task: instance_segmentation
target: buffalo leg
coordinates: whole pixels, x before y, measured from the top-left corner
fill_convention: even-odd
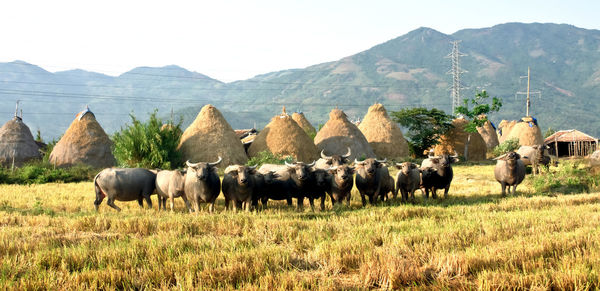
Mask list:
[[[144,198],[148,206],[148,209],[152,209],[152,203],[151,196],[149,195],[147,196],[144,197]]]
[[[450,186],[449,184],[446,188],[445,186],[444,195],[444,199],[448,198],[448,194]]]
[[[174,196],[172,195],[171,194],[169,198],[170,202],[170,210],[173,211],[174,209]],[[165,211],[166,209],[166,198],[163,203],[164,205]]]
[[[368,196],[369,198],[369,202],[372,206],[373,205],[377,202],[376,201],[378,195],[376,194],[371,195],[373,196]]]
[[[143,209],[143,197],[139,197],[137,201],[141,209],[142,207]]]
[[[199,198],[196,197],[194,200],[194,209],[195,215],[198,215],[200,211],[200,203]]]
[[[313,197],[309,197],[308,200],[309,200],[309,204],[311,208],[311,211],[314,212],[315,212],[314,203],[314,199]]]
[[[188,201],[186,196],[184,195],[181,196],[185,204],[186,208],[190,211],[191,211],[191,207],[189,201]],[[170,209],[173,210],[173,209],[174,208]]]
[[[95,201],[94,202],[95,210],[98,211],[99,211],[99,207],[102,202],[104,198],[103,194],[102,196],[97,195],[97,197]]]
[[[431,187],[431,194],[433,199],[437,199],[437,188],[433,187],[432,189]]]
[[[515,196],[516,194],[516,189],[517,185],[515,185],[517,184],[513,185],[512,195]]]
[[[290,197],[291,198],[287,198],[286,201],[288,206],[292,206],[293,202],[292,204],[292,198]]]
[[[365,207],[367,202],[366,201],[365,195],[361,193],[361,198],[363,207]]]
[[[107,205],[108,205],[113,208],[119,212],[122,210],[117,206],[114,203],[114,199],[108,198],[107,201]]]
[[[430,198],[429,197],[429,189],[424,187],[420,189],[422,190],[421,191],[426,199]]]
[[[267,207],[268,202],[268,198],[264,197],[266,198],[262,198],[261,201],[261,202],[263,209],[266,209]]]
[[[245,206],[245,210],[248,212],[250,212],[252,210],[252,206],[251,199],[249,198],[244,202]]]
[[[414,204],[415,201],[415,193],[416,189],[412,189],[410,192],[411,200]]]
[[[304,196],[299,196],[297,199],[297,210],[299,211],[303,211],[304,207]]]
[[[502,197],[506,196],[506,186],[507,186],[505,182],[501,182],[501,188],[502,190],[501,195]],[[508,190],[510,193],[510,188]]]
[[[325,207],[325,202],[326,198],[325,194],[323,194],[321,195],[320,210],[323,211],[324,211]]]
[[[212,200],[208,202],[209,204],[209,213],[214,213],[215,209],[215,206],[216,198],[213,198]]]
[[[349,193],[346,197],[346,206],[349,207],[350,207],[351,194]]]

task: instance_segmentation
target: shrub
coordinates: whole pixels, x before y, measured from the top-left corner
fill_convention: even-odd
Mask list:
[[[580,162],[575,162],[565,161],[559,165],[558,170],[559,171],[553,172],[548,171],[548,173],[531,177],[532,185],[536,192],[541,194],[558,193],[568,194],[577,193],[586,193],[592,191],[600,190],[600,175],[594,174],[587,167],[582,167]]]
[[[140,121],[132,114],[129,114],[133,122],[113,135],[112,139],[114,143],[114,155],[120,166],[169,169],[177,168],[182,165],[181,155],[177,150],[181,135],[181,119],[177,124],[170,122],[163,128],[163,121],[157,117],[156,109],[150,116],[149,120],[144,123]]]
[[[514,151],[515,151],[520,147],[518,138],[514,138],[512,139],[506,140],[497,146],[493,149],[492,154],[496,157],[509,152]]]
[[[48,162],[39,161],[26,164],[26,165],[21,168],[17,168],[13,171],[6,168],[0,168],[0,183],[11,184],[36,184],[52,182],[63,182],[67,183],[72,182],[89,181],[93,180],[97,170],[89,166],[79,165],[69,168],[56,168]]]
[[[247,165],[252,166],[257,165],[255,166],[260,166],[264,164],[283,164],[287,161],[289,163],[293,162],[293,157],[289,156],[284,157],[280,155],[275,155],[269,151],[264,151],[258,152],[257,156],[250,158],[246,164]]]

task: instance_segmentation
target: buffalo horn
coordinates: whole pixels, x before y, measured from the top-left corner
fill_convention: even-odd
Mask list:
[[[347,147],[347,153],[344,155],[341,156],[344,158],[349,158],[351,155],[351,148],[349,147]]]
[[[286,161],[285,160],[285,165],[288,167],[293,167],[296,165],[292,164],[291,164]]]
[[[456,151],[454,151],[454,155],[453,155],[450,157],[457,158],[458,158],[458,155]]]
[[[222,158],[220,155],[217,161],[212,163],[207,163],[211,166],[215,166],[219,164],[220,162],[221,164]]]
[[[190,163],[188,159],[186,162],[186,164],[188,167],[192,167],[193,168],[198,166],[200,164],[198,163]]]
[[[316,163],[316,161],[313,161],[312,163],[305,165],[308,167],[313,167]]]
[[[358,165],[363,165],[364,163],[364,161],[358,161],[355,157],[354,163]]]
[[[332,158],[333,157],[327,156],[324,154],[324,149],[323,149],[320,154],[322,156],[320,157],[327,160],[331,160]]]
[[[387,162],[387,158],[384,158],[384,160],[376,160],[377,162],[382,163],[386,163]]]

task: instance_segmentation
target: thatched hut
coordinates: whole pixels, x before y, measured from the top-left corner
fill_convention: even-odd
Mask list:
[[[193,163],[200,162],[214,161],[218,159],[218,156],[222,157],[221,165],[246,164],[247,158],[243,145],[232,128],[219,111],[213,106],[209,104],[203,107],[192,124],[183,132],[178,149],[182,154],[183,160],[188,160]]]
[[[556,132],[544,140],[544,144],[550,147],[549,152],[551,154],[559,157],[572,156],[585,156],[593,154],[598,148],[598,139],[575,129],[569,130],[561,130]]]
[[[291,117],[309,136],[315,136],[316,134],[316,130],[308,120],[302,112],[294,112]]]
[[[72,166],[78,164],[88,165],[97,168],[111,167],[115,165],[115,159],[112,153],[111,148],[113,143],[97,121],[94,114],[90,111],[86,110],[77,114],[75,119],[71,124],[63,136],[54,147],[50,155],[49,162],[59,167]]]
[[[314,142],[320,152],[323,150],[327,155],[340,154],[346,153],[348,146],[351,150],[351,155],[348,159],[353,160],[356,158],[375,158],[376,156],[364,135],[358,128],[358,127],[349,121],[345,113],[341,110],[336,108],[329,113],[330,118],[316,135]]]
[[[485,123],[482,127],[478,127],[477,130],[478,132],[484,140],[488,151],[492,151],[495,147],[499,145],[498,135],[497,137],[496,129],[489,119]]]
[[[501,128],[502,135],[499,137],[500,142],[511,139],[518,139],[520,145],[532,146],[533,145],[541,145],[544,141],[541,131],[539,127],[535,118],[529,117],[524,117],[520,119],[522,120],[508,122],[506,126]]]
[[[459,155],[464,155],[465,145],[468,138],[468,133],[464,130],[468,121],[463,118],[456,118],[452,123],[454,127],[446,134],[440,138],[440,142],[434,149],[434,154],[436,155],[457,153]],[[487,146],[484,140],[479,133],[475,132],[476,133],[471,133],[471,137],[469,143],[467,160],[475,161],[484,160],[486,159]]]
[[[13,119],[5,123],[0,129],[0,163],[4,166],[10,166],[14,164],[17,167],[22,166],[25,162],[41,158],[40,148],[33,137],[28,126],[24,124],[21,118],[16,115]]]
[[[361,122],[358,127],[365,137],[378,158],[388,158],[398,160],[409,155],[408,144],[397,124],[391,120],[386,110],[382,104],[375,104],[370,106],[367,113]]]
[[[248,150],[248,155],[251,157],[257,156],[261,151],[269,151],[275,155],[286,156],[292,156],[298,161],[307,162],[311,162],[318,159],[319,155],[315,146],[312,140],[300,126],[285,112],[272,118],[269,123],[254,139]]]

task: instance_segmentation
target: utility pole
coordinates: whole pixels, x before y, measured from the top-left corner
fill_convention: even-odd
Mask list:
[[[467,56],[459,51],[459,46],[460,40],[456,40],[452,41],[453,47],[452,51],[446,58],[451,58],[451,70],[447,73],[452,75],[452,85],[451,89],[452,105],[452,113],[454,114],[455,109],[459,106],[461,106],[461,102],[460,91],[462,89],[460,82],[460,77],[461,73],[465,73],[466,71],[461,70],[460,65],[460,56]]]
[[[526,116],[530,116],[530,106],[531,104],[530,99],[530,95],[531,93],[536,94],[538,94],[538,97],[541,98],[541,91],[535,91],[531,92],[530,89],[530,67],[528,67],[528,71],[527,76],[520,76],[520,79],[527,78],[527,91],[525,92],[520,91],[515,94],[515,98],[518,95],[526,95]]]

